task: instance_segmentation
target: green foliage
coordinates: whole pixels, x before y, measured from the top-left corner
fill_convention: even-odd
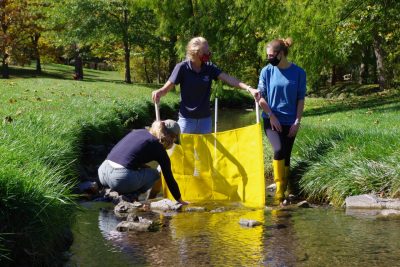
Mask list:
[[[217,82],[213,89],[211,97],[211,102],[214,103],[216,97],[218,100],[218,104],[220,108],[228,107],[229,108],[253,108],[255,104],[254,98],[247,92],[240,90],[228,88],[224,88],[222,82]]]
[[[330,80],[332,84],[343,79],[343,75],[351,73],[354,81],[358,79],[363,83],[392,84],[399,80],[399,42],[400,32],[397,26],[400,5],[398,1],[322,0],[301,1],[297,0],[284,1],[238,0],[202,1],[192,0],[166,1],[100,0],[96,1],[84,0],[67,0],[57,1],[37,0],[31,1],[21,0],[1,1],[5,7],[1,9],[3,19],[0,37],[3,41],[0,52],[3,56],[7,53],[16,61],[26,64],[30,58],[37,58],[37,47],[47,60],[71,59],[78,51],[85,60],[104,61],[115,67],[120,67],[130,74],[129,68],[133,66],[133,77],[136,82],[159,83],[166,81],[174,65],[185,57],[185,48],[188,41],[195,36],[203,36],[208,39],[213,55],[213,61],[225,71],[249,83],[256,84],[260,70],[265,64],[265,44],[275,38],[293,37],[294,45],[289,55],[291,60],[305,69],[308,77],[308,87],[316,90]],[[39,43],[32,44],[31,40],[32,36],[40,37]],[[134,59],[132,64],[127,63],[127,59]]]
[[[150,101],[151,88],[119,84],[95,79],[108,72],[91,71],[92,81],[81,83],[72,80],[60,79],[65,71],[70,71],[71,68],[54,66],[45,66],[45,71],[52,69],[41,78],[32,78],[5,80],[0,81],[1,102],[0,115],[1,120],[0,139],[1,166],[0,173],[0,250],[6,253],[0,258],[1,266],[11,264],[8,258],[18,261],[14,264],[28,266],[55,266],[60,259],[60,253],[66,249],[65,232],[74,221],[77,205],[71,191],[78,179],[78,171],[82,153],[87,150],[87,145],[109,144],[114,143],[129,129],[142,127],[151,123],[154,118],[154,108]],[[162,113],[163,118],[177,112],[175,108],[177,99],[172,93],[163,100]]]
[[[304,194],[312,201],[327,201],[337,206],[343,205],[346,196],[368,193],[382,194],[391,197],[399,197],[399,184],[400,170],[397,163],[400,159],[400,155],[397,149],[400,145],[399,138],[399,119],[398,115],[400,94],[396,89],[388,92],[380,92],[366,95],[334,100],[310,99],[307,104],[301,132],[297,138],[294,153],[294,171],[301,177],[300,184]]]

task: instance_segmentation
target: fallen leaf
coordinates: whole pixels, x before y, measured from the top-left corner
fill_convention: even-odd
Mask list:
[[[11,123],[13,120],[11,116],[6,116],[3,121],[6,123]]]

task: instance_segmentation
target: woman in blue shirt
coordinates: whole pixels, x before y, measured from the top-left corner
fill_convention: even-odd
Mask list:
[[[281,205],[284,203],[285,192],[287,188],[290,169],[290,160],[292,148],[295,140],[296,135],[299,129],[304,107],[304,102],[306,90],[306,74],[303,69],[287,60],[288,51],[293,41],[289,38],[284,40],[280,39],[276,39],[267,44],[266,50],[269,64],[263,68],[260,74],[258,88],[261,92],[261,96],[259,104],[263,110],[262,116],[264,121],[264,129],[269,141],[273,148],[274,153],[273,166],[274,180],[276,184],[276,188],[275,201]]]
[[[259,99],[259,91],[229,75],[221,71],[217,66],[210,62],[211,55],[207,40],[202,37],[196,37],[190,40],[186,48],[186,60],[177,64],[168,80],[163,87],[152,92],[152,98],[155,103],[158,103],[161,97],[165,95],[176,85],[180,84],[181,99],[179,111],[179,117],[178,124],[180,125],[182,133],[204,134],[212,132],[212,124],[210,106],[210,101],[212,80],[221,80],[231,86],[246,90],[252,94],[255,99]]]

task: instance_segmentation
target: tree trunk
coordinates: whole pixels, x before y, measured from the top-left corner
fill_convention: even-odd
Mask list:
[[[130,66],[130,52],[129,43],[128,41],[124,41],[124,45],[125,61],[125,82],[128,83],[132,83],[131,79]]]
[[[158,50],[157,57],[157,76],[158,84],[161,84],[162,80],[161,82],[161,65],[160,67],[161,61],[161,56],[159,51]]]
[[[6,79],[9,78],[9,74],[8,59],[9,55],[7,49],[7,36],[8,26],[5,14],[5,12],[2,12],[0,17],[1,29],[3,33],[3,42],[1,46],[1,51],[3,56],[2,61],[2,77]],[[4,11],[7,4],[7,2],[6,1],[0,1],[0,8]]]
[[[6,79],[10,78],[9,77],[9,73],[8,60],[9,55],[6,53],[4,53],[2,61],[2,77]]]
[[[369,52],[367,47],[366,47],[362,49],[362,55],[360,68],[359,79],[359,84],[366,84],[369,72],[368,65],[368,58]]]
[[[83,64],[82,55],[79,46],[76,44],[74,44],[74,48],[75,52],[74,56],[75,66],[75,70],[74,77],[73,75],[74,80],[83,80]]]
[[[123,38],[124,38],[123,42],[124,46],[125,62],[125,82],[130,84],[131,83],[132,83],[131,79],[130,66],[130,49],[128,35],[128,10],[124,9],[123,11],[124,19],[124,34]]]
[[[373,44],[374,52],[376,59],[377,74],[377,78],[379,86],[382,90],[386,88],[388,84],[386,79],[385,70],[385,64],[384,59],[385,55],[384,51],[382,47],[382,41],[381,37],[377,34],[374,34]]]
[[[38,44],[40,36],[40,33],[35,33],[33,37],[32,36],[32,41],[34,46],[34,50],[36,62],[36,72],[37,74],[41,74],[42,70],[41,65],[41,61],[39,49]]]
[[[144,67],[146,78],[147,83],[149,84],[151,83],[149,75],[147,69],[147,61],[145,55],[143,59],[144,61]]]
[[[188,0],[189,12],[189,18],[193,18],[193,19],[189,21],[189,27],[192,31],[192,36],[198,36],[199,34],[198,26],[196,18],[196,1],[194,0]]]
[[[82,56],[80,52],[78,51],[75,55],[75,72],[74,79],[77,80],[83,80],[83,65]]]
[[[336,66],[334,65],[332,66],[331,81],[331,86],[334,86],[336,83],[336,75],[337,77],[336,72]]]
[[[171,74],[173,70],[175,67],[176,63],[175,46],[175,45],[177,41],[177,37],[176,35],[172,35],[171,37],[170,35],[170,41],[168,49],[169,53],[169,73]]]

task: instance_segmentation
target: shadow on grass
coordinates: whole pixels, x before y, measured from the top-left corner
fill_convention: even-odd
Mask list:
[[[354,110],[360,109],[373,108],[378,111],[385,111],[390,110],[395,111],[400,110],[400,91],[398,90],[389,93],[359,98],[350,98],[342,101],[338,100],[334,100],[332,104],[328,106],[306,110],[304,113],[304,116],[316,116],[329,114],[338,112]],[[395,104],[394,106],[382,108],[378,108],[378,107],[389,104]]]
[[[10,76],[14,78],[49,78],[67,80],[73,80],[73,70],[59,68],[45,67],[39,75],[34,68],[30,68],[16,67],[10,66]],[[96,70],[90,70],[84,69],[84,79],[78,82],[108,82],[118,84],[122,84],[139,86],[144,87],[151,89],[159,89],[162,85],[156,83],[152,84],[142,83],[138,83],[134,82],[131,84],[126,84],[123,78],[119,79],[111,78],[107,77],[108,74],[101,77],[102,73],[96,73]]]
[[[340,141],[344,139],[339,133],[335,132],[333,134],[316,143],[315,142],[315,146],[309,148],[308,157],[302,160],[296,162],[295,166],[292,169],[289,179],[289,187],[290,191],[294,194],[305,198],[303,190],[300,187],[300,181],[304,175],[314,163],[319,162],[324,155],[326,155],[333,146],[334,142],[331,141]]]
[[[42,71],[39,75],[34,69],[18,68],[16,68],[10,67],[10,76],[12,76],[20,78],[31,78],[42,77],[47,78],[64,79],[68,79],[68,77],[72,77],[71,73],[68,71],[63,71],[59,70],[57,71],[58,73]]]

